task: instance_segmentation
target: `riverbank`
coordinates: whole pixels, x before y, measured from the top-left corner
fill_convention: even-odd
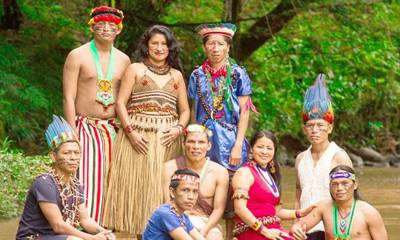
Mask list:
[[[397,239],[400,234],[400,229],[399,225],[400,219],[400,169],[396,168],[358,168],[356,171],[360,186],[360,192],[363,198],[377,208],[383,217],[385,225],[389,235],[389,239]],[[292,208],[294,204],[295,178],[295,172],[294,168],[283,168],[283,182],[282,180],[283,188],[282,202],[285,208]],[[12,219],[10,220],[0,220],[0,240],[7,240],[14,239],[18,223],[18,219]],[[118,240],[127,240],[131,238],[123,237],[127,235],[119,234]],[[288,226],[289,222],[284,225]]]

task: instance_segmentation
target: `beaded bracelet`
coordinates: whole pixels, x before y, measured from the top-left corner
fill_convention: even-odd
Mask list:
[[[177,124],[174,126],[172,126],[178,128],[179,132],[179,134],[182,134],[184,127],[182,124],[179,123]]]
[[[300,219],[301,218],[300,213],[298,210],[295,210],[293,214],[293,218],[296,219]]]
[[[127,125],[124,129],[124,131],[127,135],[128,134],[132,132],[136,129],[132,124]]]

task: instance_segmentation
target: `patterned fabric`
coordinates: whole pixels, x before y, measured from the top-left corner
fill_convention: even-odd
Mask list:
[[[231,90],[230,102],[232,103],[232,111],[229,110],[225,98],[223,101],[223,108],[224,114],[219,114],[220,118],[215,116],[213,112],[214,101],[212,93],[210,91],[210,84],[206,74],[202,67],[195,68],[190,77],[188,89],[188,95],[194,102],[194,108],[196,123],[204,125],[214,133],[211,139],[212,147],[208,153],[210,159],[220,164],[231,171],[236,171],[243,163],[247,161],[247,157],[249,146],[248,141],[244,140],[242,151],[242,156],[241,163],[236,166],[229,165],[229,159],[231,151],[235,143],[237,134],[237,127],[240,116],[240,109],[238,97],[243,96],[249,96],[251,93],[251,82],[245,69],[235,64],[231,65],[232,71],[232,84],[228,86]],[[220,88],[221,84],[221,77],[214,79],[213,87]]]
[[[305,208],[319,201],[326,199],[331,199],[329,188],[329,181],[330,183],[329,173],[331,169],[331,162],[335,154],[339,151],[343,151],[344,150],[337,146],[335,142],[331,141],[328,147],[314,166],[314,161],[311,154],[311,146],[306,150],[298,166],[299,181],[301,189],[300,204],[300,208]],[[323,223],[321,222],[313,228],[309,230],[309,233],[316,231],[324,231]]]
[[[276,210],[275,206],[280,203],[280,197],[276,197],[272,192],[269,186],[265,182],[260,175],[256,169],[256,165],[252,162],[248,162],[243,166],[249,168],[254,178],[254,181],[250,188],[248,193],[250,198],[247,201],[247,207],[252,213],[255,217],[267,223],[264,226],[270,229],[278,229],[282,231],[287,232],[286,230],[282,228],[279,221],[277,221]],[[241,231],[236,237],[240,240],[244,240],[248,239],[257,240],[266,239],[257,232],[251,229],[247,228],[247,231]],[[243,224],[243,222],[236,214],[235,219],[235,229],[239,229],[244,230],[240,228]],[[292,240],[293,238],[282,237],[285,240]]]
[[[104,189],[106,184],[107,175],[111,159],[112,149],[112,145],[116,135],[117,127],[115,119],[105,120],[98,119],[81,116],[76,116],[76,123],[79,134],[79,137],[82,149],[82,155],[78,171],[78,178],[83,186],[86,199],[86,204],[90,217],[99,222],[102,217],[103,204],[103,200],[105,193]]]
[[[162,135],[162,131],[170,128],[178,123],[177,103],[178,99],[177,85],[176,81],[172,78],[163,86],[159,86],[145,73],[143,77],[134,83],[130,99],[127,105],[130,119],[130,123],[138,133],[148,140],[148,151],[146,155],[140,154],[135,151],[125,133],[122,129],[118,132],[113,154],[114,157],[110,171],[109,186],[107,193],[103,220],[103,224],[109,228],[113,228],[118,231],[127,232],[134,234],[142,234],[146,223],[155,209],[163,202],[162,179],[162,168],[165,161],[173,159],[177,156],[181,155],[182,151],[181,146],[182,142],[180,137],[169,147],[162,145],[160,139]]]
[[[73,220],[68,221],[66,216],[70,213],[79,219],[78,213],[76,210],[76,205],[84,204],[83,192],[81,186],[74,180],[71,181],[72,184],[70,189],[58,186],[56,179],[52,174],[46,173],[37,177],[30,188],[28,192],[23,211],[16,236],[16,240],[37,239],[66,239],[67,235],[57,235],[45,217],[39,205],[40,202],[46,202],[55,204],[63,215],[63,219],[72,226],[75,221]],[[60,188],[62,192],[60,195]]]

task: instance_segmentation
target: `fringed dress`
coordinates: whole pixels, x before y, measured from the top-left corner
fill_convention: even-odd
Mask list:
[[[153,211],[163,202],[162,179],[162,168],[164,162],[174,158],[182,153],[182,141],[180,137],[169,147],[165,147],[161,142],[162,131],[170,128],[178,123],[177,100],[178,102],[178,84],[172,77],[163,87],[159,87],[155,81],[151,78],[145,72],[144,76],[135,82],[131,96],[127,106],[131,123],[137,132],[149,140],[147,156],[136,152],[122,129],[118,133],[113,152],[113,160],[109,175],[110,176],[105,205],[103,223],[107,228],[113,228],[118,231],[127,232],[134,234],[142,234],[149,219]]]

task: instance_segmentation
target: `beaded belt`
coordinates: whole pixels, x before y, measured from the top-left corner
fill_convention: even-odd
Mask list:
[[[259,221],[265,226],[272,224],[276,224],[280,223],[280,218],[277,216],[263,216],[256,219]],[[234,235],[236,236],[242,233],[247,231],[252,230],[246,223],[242,222],[238,223],[236,223],[233,230]]]

